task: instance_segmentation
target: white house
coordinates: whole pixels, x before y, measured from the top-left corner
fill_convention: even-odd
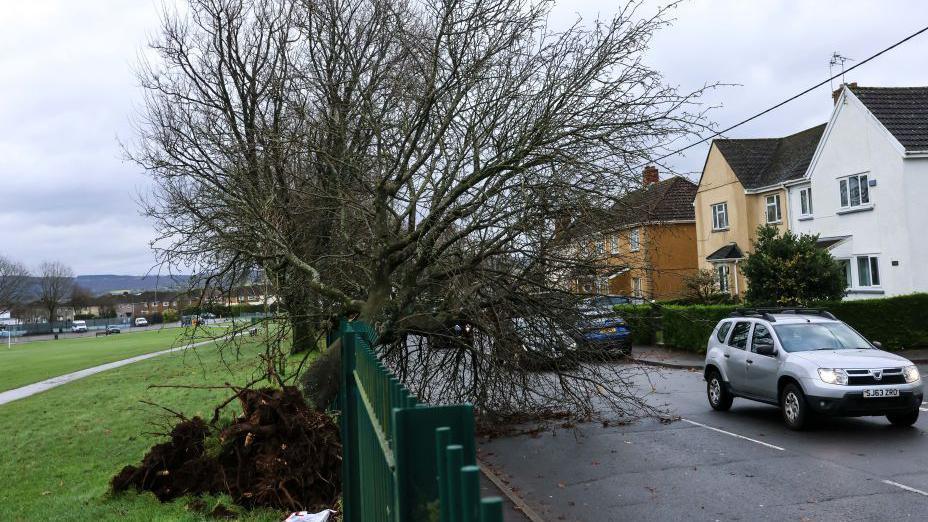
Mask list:
[[[890,296],[928,290],[928,179],[928,87],[896,88],[859,87],[851,83],[840,88],[833,112],[804,177],[788,183],[790,229],[798,233],[816,233],[820,235],[820,244],[844,264],[849,287],[848,298]]]

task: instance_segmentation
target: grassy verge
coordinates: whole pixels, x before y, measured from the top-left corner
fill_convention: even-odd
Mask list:
[[[0,392],[79,370],[173,347],[182,341],[185,345],[190,340],[184,336],[186,329],[176,328],[97,337],[90,336],[86,337],[25,343],[8,348],[4,345],[0,346]],[[193,342],[204,339],[207,333],[214,334],[222,330],[216,329],[206,330],[201,328]]]
[[[148,389],[149,384],[197,386],[247,383],[253,379],[260,345],[256,342],[242,347],[238,360],[226,350],[221,355],[214,345],[207,345],[141,362],[103,373],[0,407],[0,438],[3,442],[0,461],[0,519],[21,521],[42,520],[101,520],[146,521],[203,520],[204,516],[188,509],[184,499],[163,505],[151,494],[128,493],[115,496],[109,493],[108,480],[124,465],[137,463],[151,445],[165,438],[151,433],[166,432],[166,426],[176,421],[166,412],[139,402],[149,400],[189,416],[199,415],[208,419],[212,414],[212,407],[228,396],[228,391],[181,388]],[[283,514],[264,510],[243,514],[240,520],[259,521],[280,521]],[[208,499],[209,508],[221,499]],[[222,504],[232,507],[227,498]]]

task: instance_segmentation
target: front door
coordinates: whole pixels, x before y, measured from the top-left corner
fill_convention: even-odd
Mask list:
[[[756,397],[773,401],[777,400],[777,380],[779,365],[779,352],[772,356],[757,354],[757,345],[763,345],[776,346],[770,327],[764,324],[758,323],[754,328],[750,346],[750,351],[746,353],[746,374],[745,383],[747,392]]]

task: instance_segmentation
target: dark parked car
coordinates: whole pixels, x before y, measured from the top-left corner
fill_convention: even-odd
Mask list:
[[[632,350],[632,339],[631,330],[620,315],[612,307],[622,304],[632,304],[636,299],[623,296],[599,296],[586,300],[581,306],[581,313],[582,317],[579,329],[582,333],[584,342],[587,346],[630,355]]]
[[[121,330],[119,326],[115,325],[107,325],[105,331],[107,335],[112,334],[117,334],[121,333]]]
[[[514,336],[516,351],[515,358],[518,365],[524,369],[534,371],[573,370],[579,366],[576,340],[566,332],[543,317],[534,317],[528,318],[518,317],[511,320],[512,332]]]

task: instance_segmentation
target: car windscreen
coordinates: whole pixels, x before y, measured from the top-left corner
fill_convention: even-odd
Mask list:
[[[784,350],[790,352],[825,350],[858,349],[868,349],[872,348],[869,342],[852,329],[843,323],[835,322],[833,323],[801,323],[774,325],[774,329]]]

